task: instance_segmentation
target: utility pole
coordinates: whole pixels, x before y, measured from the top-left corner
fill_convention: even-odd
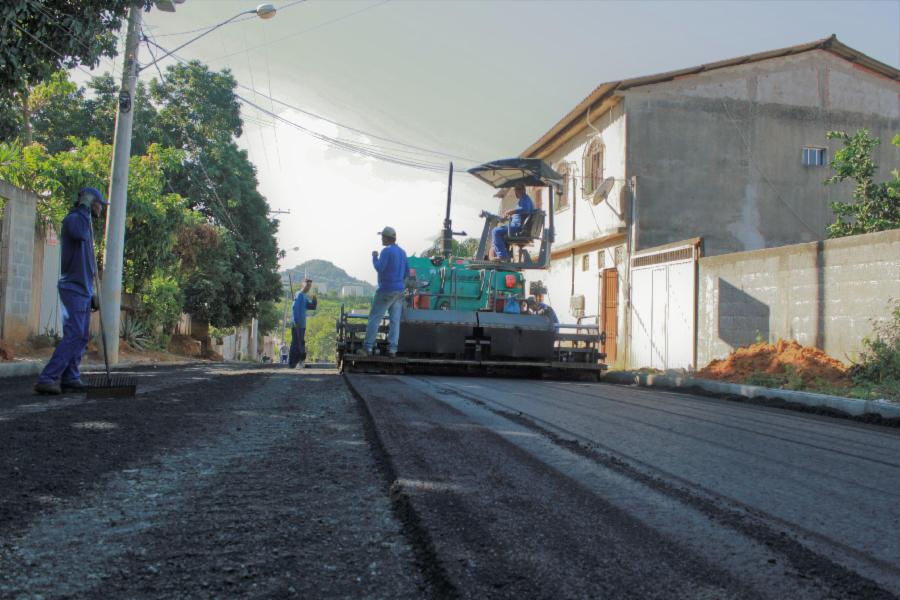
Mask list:
[[[119,356],[120,313],[123,275],[123,259],[126,215],[135,86],[139,70],[137,59],[141,18],[141,7],[132,4],[129,14],[122,82],[119,96],[113,148],[112,173],[108,197],[110,203],[108,208],[102,289],[102,316],[104,320],[105,340],[110,364],[117,364]]]

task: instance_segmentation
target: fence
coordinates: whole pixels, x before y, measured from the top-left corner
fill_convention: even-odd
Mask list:
[[[851,362],[863,348],[863,338],[871,334],[874,321],[888,319],[891,301],[900,301],[900,229],[816,242],[703,258],[699,262],[698,322],[697,338],[699,367],[703,367],[713,359],[725,357],[736,347],[762,340],[793,339],[804,345],[816,346],[843,362]]]

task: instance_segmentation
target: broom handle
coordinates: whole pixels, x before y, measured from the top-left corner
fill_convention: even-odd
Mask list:
[[[91,218],[89,230],[90,230],[91,254],[94,272],[95,290],[94,290],[98,300],[98,315],[100,323],[101,338],[102,342],[105,368],[107,380],[107,385],[111,387],[111,378],[108,359],[107,346],[105,336],[105,330],[102,311],[101,282],[96,258],[95,249],[93,243],[93,218]]]

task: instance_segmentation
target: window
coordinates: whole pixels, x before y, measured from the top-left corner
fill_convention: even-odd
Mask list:
[[[603,269],[605,265],[605,261],[604,250],[601,250],[597,251],[597,268],[599,269]]]
[[[594,140],[589,146],[584,157],[584,183],[583,188],[585,197],[591,195],[600,185],[603,179],[604,144],[599,140]]]
[[[585,254],[582,258],[582,271],[589,271],[590,267],[590,254]]]
[[[556,167],[556,171],[562,176],[562,188],[560,189],[558,194],[554,192],[554,210],[558,212],[566,209],[569,205],[570,183],[569,170],[566,163],[562,163]]]
[[[813,167],[818,166],[826,166],[826,148],[814,147],[806,147],[805,145],[802,149],[802,164],[805,166],[809,166]]]

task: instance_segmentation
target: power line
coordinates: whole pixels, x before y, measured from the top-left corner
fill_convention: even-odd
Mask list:
[[[238,94],[234,95],[246,105],[272,117],[336,148],[370,157],[382,161],[432,172],[445,172],[446,164],[419,160],[397,155],[402,154],[417,156],[438,156],[458,159],[476,164],[480,161],[464,157],[457,156],[416,146],[353,128],[284,102],[261,93],[254,88],[239,84],[241,88],[302,113],[368,137],[384,141],[411,149],[381,147],[371,144],[363,144],[331,137],[317,132],[284,117]],[[188,62],[174,53],[170,55],[183,64]],[[161,45],[151,42],[161,50],[166,51]]]
[[[379,140],[420,151],[426,154],[471,162],[476,165],[485,162],[473,158],[439,151],[410,144],[375,134],[356,128],[349,126],[293,105],[273,97],[265,95],[239,83],[238,87],[249,90],[264,97],[277,104],[315,118],[367,137]]]
[[[172,37],[181,35],[185,35],[202,31],[215,27],[216,24],[212,24],[207,26],[189,30],[163,34],[158,34],[156,38]],[[295,0],[280,7],[276,7],[276,11],[279,12],[296,5],[308,1],[306,0]],[[243,18],[235,20],[228,24],[232,24],[239,23],[256,19],[258,17],[254,15],[249,15]]]
[[[308,28],[299,30],[285,36],[245,49],[248,50],[253,50],[304,34],[321,28],[357,15],[363,12],[382,6],[392,0],[382,0],[382,1],[336,18],[324,22]],[[203,61],[209,63],[232,57],[243,53],[243,51],[232,53]]]

